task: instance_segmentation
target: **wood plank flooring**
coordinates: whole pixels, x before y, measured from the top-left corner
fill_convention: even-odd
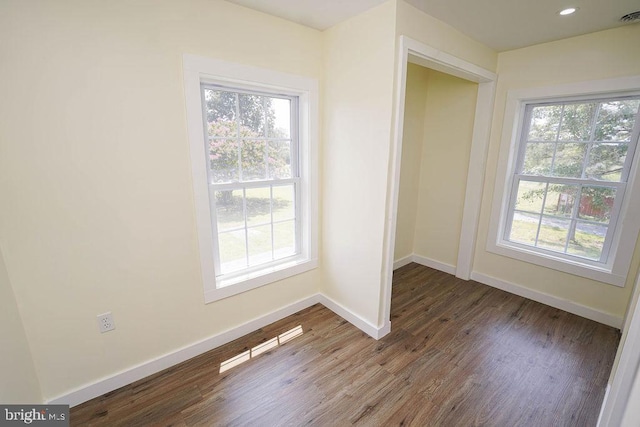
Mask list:
[[[347,426],[595,426],[619,339],[618,330],[472,281],[465,282],[447,274],[412,263],[395,272],[392,305],[392,332],[377,342],[321,305],[316,305],[208,353],[71,409],[71,426]],[[233,364],[226,361],[240,355],[236,361],[248,360],[219,373]]]

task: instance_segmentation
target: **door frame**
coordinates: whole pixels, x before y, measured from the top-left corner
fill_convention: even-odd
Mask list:
[[[480,211],[485,170],[493,111],[497,76],[495,73],[405,36],[400,35],[398,43],[396,84],[394,106],[394,123],[387,194],[387,208],[382,273],[382,282],[383,302],[381,323],[386,330],[390,330],[391,294],[399,192],[407,71],[409,62],[480,84],[477,97],[463,212],[459,249],[455,274],[459,278],[469,281],[472,270]]]
[[[616,369],[611,374],[601,409],[597,425],[598,427],[621,426],[627,408],[630,403],[629,398],[635,381],[640,374],[640,272],[634,286],[634,290],[623,327],[623,335],[619,345],[616,358],[618,362]]]

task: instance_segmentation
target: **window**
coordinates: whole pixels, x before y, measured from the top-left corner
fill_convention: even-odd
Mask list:
[[[490,251],[613,284],[623,285],[638,231],[637,221],[626,221],[630,203],[637,203],[630,191],[635,173],[634,157],[640,130],[640,93],[627,93],[557,99],[518,100],[512,103],[518,111],[514,118],[516,129],[509,151],[510,165],[507,169],[499,220],[491,223],[497,239],[487,245]]]
[[[316,202],[313,122],[316,109],[316,83],[312,80],[265,70],[185,55],[185,85],[201,263],[207,302],[233,295],[316,267],[316,227],[315,208]]]

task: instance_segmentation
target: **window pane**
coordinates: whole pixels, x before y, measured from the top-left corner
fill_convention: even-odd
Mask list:
[[[540,219],[539,215],[526,213],[514,212],[513,221],[509,238],[510,241],[526,244],[531,246],[535,245],[536,236],[538,228],[538,224]]]
[[[291,128],[291,101],[287,99],[272,98],[269,110],[268,111],[268,127],[269,129],[268,138],[277,138],[288,139],[291,135],[290,126]]]
[[[218,91],[206,89],[204,91],[206,115],[206,119],[208,126],[209,136],[228,137],[237,137],[236,97],[236,94],[232,92]]]
[[[539,234],[537,246],[546,249],[560,252],[564,252],[571,221],[543,216]]]
[[[239,270],[247,267],[246,256],[245,229],[228,232],[218,233],[219,250],[220,254],[221,273],[224,274]]]
[[[293,220],[274,224],[273,228],[274,236],[274,251],[275,259],[280,259],[295,254],[295,221]]]
[[[209,144],[210,166],[212,174],[213,183],[237,182],[239,178],[238,161],[238,147],[237,140],[233,139],[212,139]]]
[[[628,149],[628,144],[624,143],[602,143],[600,144],[594,144],[590,152],[586,173],[589,178],[602,180],[619,182],[621,179],[622,170],[625,162]]]
[[[271,222],[271,218],[270,187],[261,187],[259,188],[254,188],[246,189],[247,226],[250,226],[262,224],[267,224]]]
[[[555,141],[557,137],[558,126],[559,126],[562,109],[562,105],[554,105],[550,106],[544,106],[534,107],[532,110],[531,120],[528,137],[528,140],[533,141]]]
[[[579,218],[606,223],[610,222],[611,210],[613,206],[616,191],[614,188],[600,187],[583,187],[580,201],[579,214]]]
[[[556,143],[527,143],[522,171],[523,174],[538,175],[549,175],[551,172],[553,156]]]
[[[269,146],[268,151],[269,157],[268,161],[269,173],[269,179],[282,179],[291,178],[291,145],[290,141],[269,141]]]
[[[566,177],[581,177],[587,145],[579,143],[578,144],[570,143],[561,143],[557,144],[555,161],[553,169],[553,176]]]
[[[242,190],[229,190],[227,191],[216,191],[215,195],[216,201],[216,205],[217,227],[219,232],[244,227],[244,218],[243,205]]]
[[[548,215],[571,217],[576,198],[577,197],[578,187],[574,185],[570,185],[550,184],[545,202],[544,213]]]
[[[565,105],[559,138],[559,140],[568,141],[586,141],[590,140],[591,128],[591,123],[596,107],[596,103],[591,103],[587,104],[575,104]]]
[[[265,161],[266,141],[262,140],[243,140],[241,147],[242,175],[242,181],[262,180],[266,179],[266,165]]]
[[[576,226],[575,235],[570,241],[567,249],[567,253],[573,255],[596,260],[599,260],[601,256],[608,227],[605,225],[601,225],[577,222]]]
[[[596,141],[629,141],[635,120],[635,116],[638,111],[640,100],[624,100],[604,102],[600,104],[600,110],[597,119],[595,138]]]
[[[294,185],[274,186],[273,189],[273,220],[276,221],[286,220],[295,218],[295,196]]]
[[[546,188],[546,183],[535,182],[520,180],[518,188],[516,204],[516,209],[529,212],[540,213],[542,210],[543,201]]]
[[[270,103],[270,98],[266,98],[258,95],[238,94],[239,104],[241,132],[241,136],[250,138],[253,137],[261,137],[265,136],[265,104]]]
[[[265,225],[261,226],[248,228],[247,232],[248,236],[249,265],[253,266],[272,261],[272,250],[271,229],[271,225]]]

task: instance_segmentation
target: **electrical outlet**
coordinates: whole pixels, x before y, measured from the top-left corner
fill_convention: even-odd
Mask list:
[[[115,325],[111,311],[97,316],[98,323],[100,332],[103,333],[110,331],[115,329]]]

